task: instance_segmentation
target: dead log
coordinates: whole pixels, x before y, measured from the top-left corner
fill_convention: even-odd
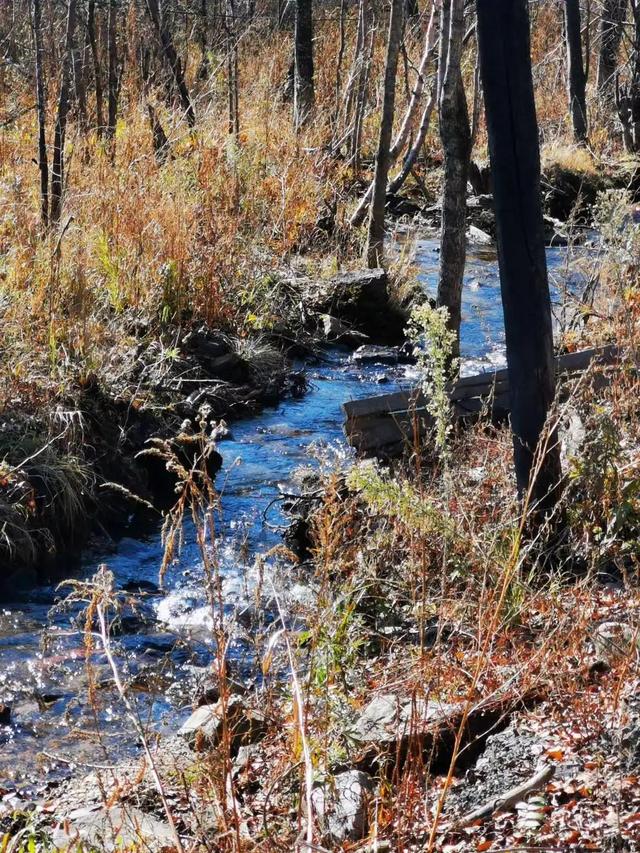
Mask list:
[[[412,445],[416,438],[425,434],[432,424],[427,408],[427,401],[419,390],[411,389],[343,403],[345,418],[344,428],[349,444],[361,453],[371,455],[378,453],[394,455],[402,451],[403,447]],[[507,368],[462,378],[449,387],[454,421],[474,420],[484,411],[493,422],[502,422],[509,415],[509,395],[508,372]],[[620,353],[615,345],[561,355],[555,359],[556,376],[559,383],[566,383],[588,369],[592,364],[613,365],[619,361]]]
[[[525,797],[537,790],[549,781],[555,775],[555,767],[551,765],[546,765],[536,772],[536,774],[519,785],[510,789],[497,798],[493,798],[483,805],[465,814],[455,825],[456,830],[479,820],[490,817],[495,811],[509,810]]]

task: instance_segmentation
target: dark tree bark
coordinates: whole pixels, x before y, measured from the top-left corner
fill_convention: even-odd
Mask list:
[[[570,111],[574,136],[577,142],[582,143],[587,139],[586,84],[582,50],[580,0],[565,0],[565,32],[567,56],[567,79]]]
[[[185,80],[182,65],[176,51],[172,36],[168,29],[160,4],[162,0],[146,0],[147,8],[158,38],[160,42],[164,56],[171,70],[185,116],[190,127],[195,126],[195,113]]]
[[[235,30],[235,0],[228,0],[227,7],[227,68],[228,98],[228,132],[238,140],[240,127],[239,118],[239,95],[237,38]]]
[[[375,169],[373,190],[368,231],[367,262],[370,269],[383,265],[384,255],[384,241],[386,194],[389,166],[395,104],[395,92],[398,57],[402,37],[404,0],[392,0],[386,56],[382,113]]]
[[[418,0],[405,0],[405,14],[408,21],[414,21],[419,18],[420,14],[420,10]]]
[[[600,30],[600,40],[598,56],[597,79],[597,86],[598,92],[603,101],[608,102],[613,101],[618,52],[621,44],[623,32],[623,23],[625,19],[628,0],[603,0],[602,6]]]
[[[547,275],[540,187],[540,158],[531,66],[529,24],[527,0],[478,0],[477,9],[480,60],[494,189],[500,275],[508,361],[515,469],[519,493],[523,497],[531,488],[531,496],[542,510],[551,509],[558,495],[561,472],[558,446],[553,434],[534,475],[534,462],[555,392],[551,308]]]
[[[168,139],[155,110],[152,105],[147,104],[147,109],[152,135],[154,154],[157,164],[160,166],[165,164],[169,156],[170,151]]]
[[[89,0],[87,12],[87,33],[92,56],[96,107],[96,124],[98,137],[101,137],[104,130],[103,101],[102,73],[97,42],[95,18],[95,0]]]
[[[73,54],[73,73],[78,122],[81,132],[85,134],[88,126],[87,113],[86,88],[86,41],[81,48],[75,47]]]
[[[449,314],[448,324],[456,336],[453,357],[459,356],[462,288],[466,256],[466,192],[471,152],[471,134],[461,68],[462,41],[464,34],[464,0],[445,0],[443,18],[449,18],[449,32],[441,32],[441,62],[446,62],[439,99],[440,131],[444,155],[444,172],[440,264],[440,271],[436,304],[447,307]]]
[[[636,154],[640,149],[640,0],[631,0],[631,4],[634,25],[632,41],[632,48],[629,62],[630,70],[629,78],[626,84],[621,84],[618,72],[615,76],[615,101],[619,119],[622,126],[625,151]]]
[[[52,165],[50,222],[55,223],[59,222],[62,206],[62,197],[64,182],[64,150],[67,118],[69,107],[69,97],[72,67],[75,31],[77,19],[76,10],[76,0],[69,0],[67,17],[64,54],[62,62],[62,69],[57,116],[54,134],[54,145]]]
[[[209,73],[208,44],[208,17],[207,0],[201,0],[200,9],[200,25],[199,30],[200,40],[201,60],[198,77],[205,80]]]
[[[308,122],[313,110],[314,102],[313,22],[312,0],[296,0],[295,33],[295,65],[294,88],[294,124],[297,131]]]
[[[44,85],[43,62],[42,21],[41,0],[33,0],[32,14],[35,50],[36,95],[38,122],[38,163],[40,179],[41,218],[44,226],[48,226],[49,216],[49,195],[48,184],[49,180],[48,157],[46,142],[46,94]]]
[[[116,0],[110,0],[108,14],[108,85],[107,136],[113,140],[115,135],[117,120],[118,98],[119,91],[118,70],[117,29],[117,9]]]

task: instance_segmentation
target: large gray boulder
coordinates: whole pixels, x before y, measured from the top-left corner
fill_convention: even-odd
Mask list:
[[[314,788],[312,792],[312,804],[326,842],[340,844],[345,841],[356,841],[365,837],[368,830],[368,801],[373,788],[373,781],[369,774],[353,769],[341,773]]]
[[[395,744],[400,740],[413,734],[422,736],[444,725],[454,725],[460,713],[459,706],[437,700],[414,699],[398,696],[394,694],[380,694],[372,699],[359,715],[352,732],[354,739],[364,746],[374,746],[380,749]]]
[[[69,813],[64,820],[54,830],[52,838],[56,850],[91,849],[106,851],[133,849],[143,849],[151,853],[161,853],[174,850],[176,846],[173,833],[168,823],[133,807],[109,807],[99,806],[84,806]]]

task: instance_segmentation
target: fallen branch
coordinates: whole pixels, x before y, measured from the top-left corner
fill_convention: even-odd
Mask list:
[[[525,797],[549,781],[555,775],[555,767],[551,765],[545,765],[536,774],[518,786],[510,789],[497,798],[493,798],[483,805],[465,814],[455,825],[453,829],[456,830],[476,821],[490,816],[498,810],[508,810]]]

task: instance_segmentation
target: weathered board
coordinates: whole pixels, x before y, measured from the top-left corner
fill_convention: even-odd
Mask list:
[[[406,390],[347,402],[342,406],[345,417],[345,432],[350,445],[360,452],[366,454],[398,452],[404,445],[412,445],[417,437],[427,430],[431,421],[422,392],[415,390]],[[509,389],[507,368],[462,378],[449,388],[454,418],[458,419],[473,418],[483,411],[495,421],[503,420],[509,414]],[[593,364],[612,365],[619,360],[619,349],[612,345],[566,354],[556,358],[556,371],[560,387],[566,387],[568,379],[574,378]]]

